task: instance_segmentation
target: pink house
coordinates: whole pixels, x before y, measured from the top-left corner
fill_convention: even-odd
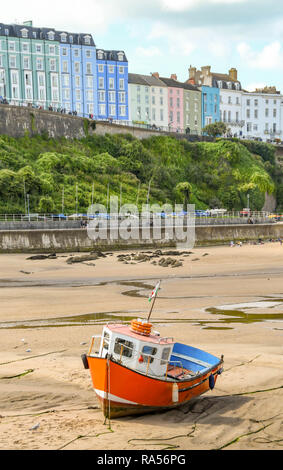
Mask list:
[[[177,76],[172,73],[171,78],[167,78],[159,77],[168,87],[168,123],[169,129],[175,132],[184,132],[185,125],[184,124],[184,84],[177,81]]]

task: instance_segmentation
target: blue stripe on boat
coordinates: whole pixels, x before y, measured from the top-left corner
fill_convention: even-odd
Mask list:
[[[170,360],[170,364],[183,367],[194,372],[202,371],[210,368],[219,363],[220,359],[204,351],[179,343],[175,343]]]

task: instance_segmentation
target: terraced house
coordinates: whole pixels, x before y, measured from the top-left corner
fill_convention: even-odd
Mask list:
[[[60,58],[60,44],[55,35],[53,30],[34,28],[28,24],[20,25],[8,25],[0,23],[0,96],[8,100],[11,104],[20,105],[28,105],[29,103],[44,107],[52,106],[56,108],[61,105],[60,76],[60,70],[59,66]]]
[[[22,25],[10,25],[0,24],[0,95],[10,103],[16,105],[35,105],[47,110],[50,106],[54,109],[62,108],[69,112],[75,112],[80,116],[97,115],[96,48],[92,36],[88,34],[77,34],[60,31],[50,28],[34,28],[31,21]]]
[[[102,120],[105,119],[109,119],[115,121],[129,121],[128,92],[128,62],[124,51],[107,51],[99,48],[96,55],[97,61],[97,82],[98,104],[98,111],[97,118]]]

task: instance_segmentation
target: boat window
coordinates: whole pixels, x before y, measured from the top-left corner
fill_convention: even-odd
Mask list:
[[[114,347],[114,353],[119,354],[125,357],[129,357],[128,358],[132,357],[133,352],[133,348],[134,346],[132,342],[119,338],[116,338],[115,344]]]
[[[107,350],[109,349],[109,340],[110,336],[109,333],[105,332],[104,334],[103,341],[103,348]]]
[[[153,363],[154,359],[152,356],[156,355],[158,349],[150,346],[144,346],[142,350],[142,356],[145,362],[148,362],[150,356],[150,363]]]
[[[162,352],[162,353],[161,365],[163,365],[167,363],[169,359],[170,349],[171,348],[164,348]]]

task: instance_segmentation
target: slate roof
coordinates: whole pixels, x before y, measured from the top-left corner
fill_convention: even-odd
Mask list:
[[[96,52],[98,61],[99,60],[118,61],[118,54],[121,53],[123,54],[124,58],[123,57],[123,62],[128,62],[125,52],[122,50],[106,50],[99,48],[98,48]],[[103,52],[104,59],[99,59],[98,56],[99,52]]]
[[[17,38],[21,38],[26,39],[22,35],[22,30],[25,29],[27,30],[27,39],[49,40],[48,35],[49,31],[54,33],[54,40],[64,44],[70,44],[91,46],[95,46],[95,44],[92,35],[88,33],[72,33],[65,31],[58,31],[53,28],[37,28],[32,26],[15,24],[9,25],[0,23],[0,36],[5,36]],[[85,44],[84,40],[85,35],[90,37],[90,44]],[[61,34],[66,34],[66,41],[62,41]],[[5,34],[5,30],[9,31],[8,35]],[[36,33],[36,39],[33,34],[33,33]],[[52,42],[52,40],[49,41]]]

